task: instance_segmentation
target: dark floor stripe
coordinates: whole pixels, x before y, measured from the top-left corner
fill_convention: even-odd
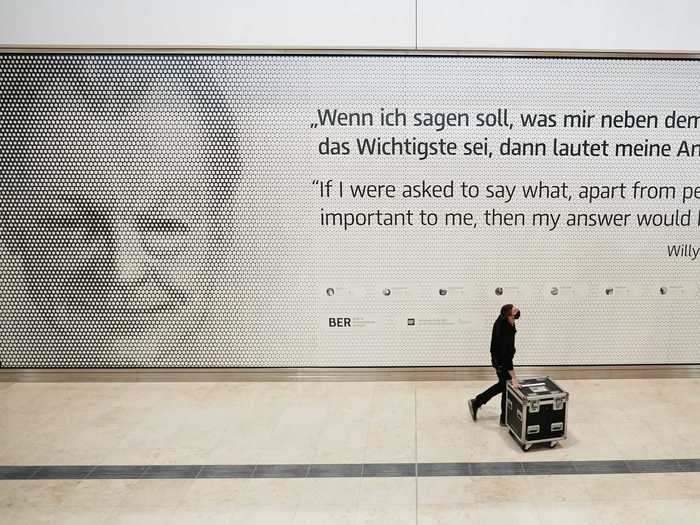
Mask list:
[[[363,468],[362,477],[416,477],[416,463],[410,463],[378,464],[373,463],[371,464],[364,464]]]
[[[32,466],[0,466],[0,480],[24,480],[31,479],[35,473],[39,470],[40,467]]]
[[[620,473],[629,474],[630,472],[626,461],[622,460],[614,460],[610,461],[571,461],[577,474],[618,474]]]
[[[652,473],[675,472],[683,471],[676,460],[633,460],[631,461],[625,461],[630,472],[631,473]]]
[[[471,468],[471,463],[421,463],[417,465],[417,475],[420,477],[443,476],[468,476],[472,475]]]
[[[200,465],[154,465],[146,468],[141,477],[144,479],[195,479],[203,467]]]
[[[34,474],[31,479],[55,480],[68,479],[84,479],[96,468],[93,466],[41,466]]]
[[[567,461],[554,461],[552,462],[523,462],[523,470],[526,475],[554,475],[552,474],[568,475],[577,474],[574,465]]]
[[[306,478],[311,465],[304,465],[300,464],[298,465],[257,465],[252,473],[252,477],[259,478]]]
[[[488,476],[601,474],[624,474],[686,472],[700,472],[700,458],[686,459],[586,461],[481,462],[475,463],[403,463],[323,464],[253,465],[152,465],[48,466],[0,466],[0,480],[71,480],[94,479],[166,479],[273,478],[386,477]]]
[[[475,463],[471,464],[471,476],[504,476],[521,475],[525,474],[522,463],[517,462],[490,462],[486,463]]]
[[[148,467],[144,466],[131,465],[127,466],[115,466],[97,466],[87,477],[87,479],[140,479]]]
[[[255,465],[208,465],[203,467],[199,474],[198,478],[251,478],[255,469]]]
[[[363,464],[327,464],[323,465],[310,465],[307,477],[313,478],[334,477],[362,477],[363,468]]]
[[[700,472],[700,459],[681,459],[676,461],[684,471],[691,472]]]

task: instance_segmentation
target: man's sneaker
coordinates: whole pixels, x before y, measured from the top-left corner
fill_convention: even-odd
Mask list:
[[[469,411],[473,420],[476,421],[477,419],[477,413],[478,407],[475,407],[473,402],[474,402],[473,398],[468,400],[468,405]]]

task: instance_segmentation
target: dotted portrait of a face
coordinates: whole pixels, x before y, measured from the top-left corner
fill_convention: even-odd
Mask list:
[[[230,97],[224,96],[216,59],[181,56],[82,55],[6,55],[1,57],[0,202],[3,260],[16,266],[14,274],[6,271],[2,302],[4,340],[3,366],[75,367],[114,366],[196,366],[206,340],[201,332],[210,332],[218,301],[222,300],[219,271],[232,233],[221,220],[239,181],[238,128]]]

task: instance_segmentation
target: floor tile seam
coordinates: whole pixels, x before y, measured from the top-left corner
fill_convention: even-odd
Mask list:
[[[369,404],[369,408],[367,416],[367,423],[365,426],[363,454],[362,461],[363,459],[363,475],[364,473],[364,464],[368,458],[368,451],[369,443],[371,432],[370,432],[373,419],[373,415],[375,412],[376,385],[372,385],[372,387]]]
[[[90,475],[94,472],[97,467],[97,465],[94,465],[81,480],[89,479]]]
[[[418,416],[417,392],[418,388],[416,383],[413,383],[414,418],[414,474],[415,496],[414,511],[415,525],[418,525],[419,492],[418,483]]]

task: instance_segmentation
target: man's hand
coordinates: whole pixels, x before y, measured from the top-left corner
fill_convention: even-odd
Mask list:
[[[512,379],[510,380],[512,385],[514,389],[520,388],[520,384],[518,380],[514,369],[512,369],[508,371],[508,373]]]

